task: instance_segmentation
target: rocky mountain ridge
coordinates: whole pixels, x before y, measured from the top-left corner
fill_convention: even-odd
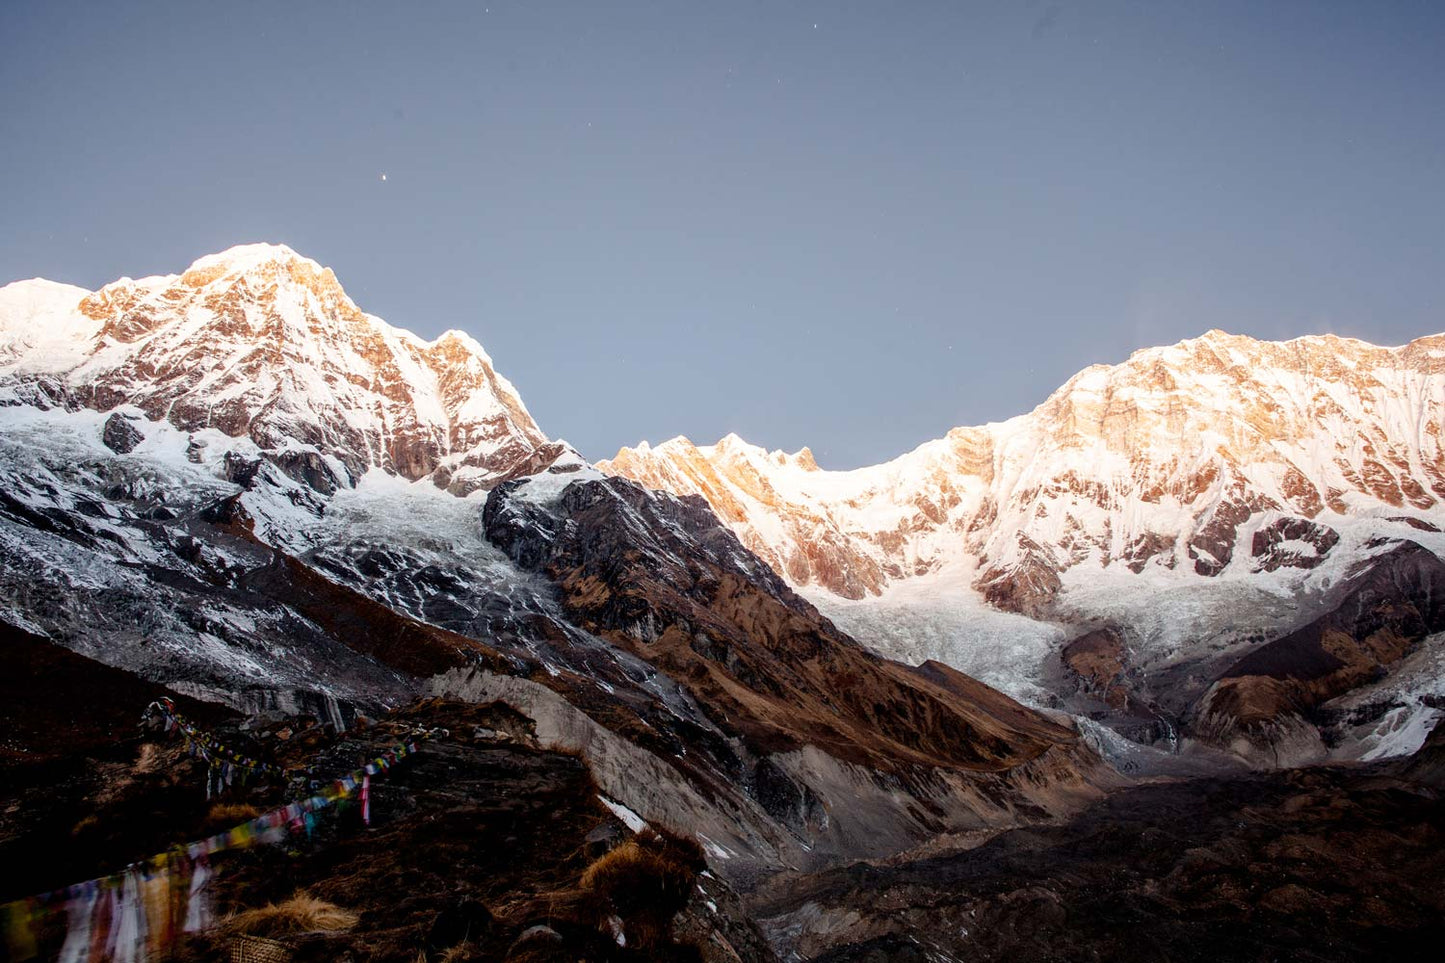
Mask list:
[[[1439,515],[1445,480],[1441,434],[1445,408],[1445,336],[1430,336],[1394,349],[1328,335],[1274,343],[1213,331],[1171,347],[1140,350],[1118,366],[1095,365],[1079,372],[1030,414],[979,427],[961,427],[890,462],[850,471],[821,471],[806,448],[794,454],[766,451],[731,435],[708,447],[682,439],[624,449],[598,467],[677,494],[702,494],[748,545],[791,582],[854,599],[881,594],[889,585],[960,564],[974,569],[974,584],[992,603],[1017,610],[1043,606],[1058,591],[1060,574],[1076,566],[1118,567],[1137,572],[1180,569],[1213,576],[1227,569],[1311,568],[1332,536],[1330,517],[1373,513]]]
[[[1266,725],[1216,709],[1238,702],[1205,695],[1238,689],[1230,668],[1259,645],[1325,618],[1350,595],[1345,585],[1402,539],[1440,552],[1442,338],[1388,350],[1329,336],[1275,344],[1216,333],[1080,372],[1031,414],[980,428],[960,428],[887,464],[846,472],[821,471],[809,451],[767,453],[733,436],[701,449],[683,439],[624,451],[599,467],[657,490],[701,498],[767,566],[743,574],[749,586],[768,581],[768,566],[871,649],[918,664],[933,659],[1039,705],[1095,714],[1134,739],[1176,741],[1193,732],[1262,760],[1285,758],[1263,732],[1322,752],[1314,699],[1266,700],[1288,716]],[[103,415],[98,435],[109,452],[200,465],[200,487],[240,485],[261,542],[301,556],[338,537],[326,515],[373,475],[469,495],[518,477],[548,489],[580,477],[581,456],[544,435],[479,344],[455,331],[428,343],[358,310],[328,270],[282,246],[248,245],[198,260],[183,274],[116,282],[94,293],[38,280],[0,287],[0,391],[23,427],[33,410]],[[497,620],[460,596],[476,569],[434,582],[435,565],[374,547],[375,532],[350,527],[348,550],[319,552],[314,562],[331,576],[364,581],[372,596],[467,635],[496,631]],[[23,472],[8,497],[60,527],[116,538],[91,495],[58,497],[74,479],[39,487]],[[1358,751],[1416,733],[1437,713],[1423,672],[1402,704],[1391,695]],[[164,484],[126,475],[118,489],[141,494],[150,512],[166,513]],[[1413,654],[1432,622],[1416,619],[1411,637],[1385,648],[1380,673]],[[437,525],[452,524],[452,508],[408,496],[410,508]],[[1368,638],[1381,617],[1358,611],[1346,620]],[[1165,621],[1173,598],[1209,598],[1206,615],[1194,601]],[[508,562],[534,571],[535,544]],[[1434,611],[1426,597],[1396,599],[1422,612]],[[650,539],[617,515],[607,525]],[[1102,630],[1103,645],[1069,640]],[[259,493],[285,494],[285,511]],[[631,640],[638,627],[608,627]],[[466,550],[496,551],[485,538]],[[1359,707],[1339,716],[1362,724]]]

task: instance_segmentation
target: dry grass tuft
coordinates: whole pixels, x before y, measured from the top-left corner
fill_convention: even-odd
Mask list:
[[[425,950],[418,951],[415,963],[473,963],[484,959],[482,948],[473,942],[466,941],[446,949],[434,962]]]
[[[435,961],[423,950],[416,951],[416,963],[476,963],[480,960],[490,959],[477,944],[467,941],[467,943],[459,943],[455,946],[442,951],[441,956],[437,957]]]
[[[77,836],[97,830],[100,825],[100,821],[99,817],[92,813],[81,818],[71,830],[71,836]]]
[[[164,765],[164,757],[160,747],[154,743],[147,742],[142,744],[134,766],[136,772],[145,774],[157,771]]]
[[[587,757],[584,752],[580,747],[566,746],[559,744],[549,744],[544,747],[547,752],[557,755],[576,759],[585,762]]]
[[[700,849],[694,841],[661,834],[649,829],[598,858],[583,873],[579,886],[621,918],[629,946],[641,949],[656,948],[670,943],[669,931],[671,920],[687,903],[695,877],[706,865]]]
[[[317,931],[333,932],[349,930],[360,920],[357,914],[300,891],[288,900],[233,914],[224,921],[223,928],[228,935],[247,935],[275,938]]]
[[[476,944],[469,942],[464,942],[447,949],[439,959],[439,963],[469,963],[482,959],[481,950]]]

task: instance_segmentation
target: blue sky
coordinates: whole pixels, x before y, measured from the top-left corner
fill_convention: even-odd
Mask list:
[[[812,446],[825,467],[850,467],[888,458],[948,429],[1025,412],[1080,367],[1218,328],[1270,338],[1329,331],[1395,344],[1445,327],[1445,3],[1246,2],[415,3],[10,3],[0,7],[0,280],[39,275],[93,287],[119,276],[178,271],[200,255],[251,240],[281,241],[333,268],[362,308],[427,336],[459,326],[483,341],[545,428],[597,459],[636,441],[685,434],[701,444],[731,430],[768,447]]]

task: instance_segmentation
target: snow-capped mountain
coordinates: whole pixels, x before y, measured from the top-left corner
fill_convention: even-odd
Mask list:
[[[1374,513],[1436,515],[1445,492],[1445,456],[1440,437],[1445,414],[1445,336],[1426,337],[1401,348],[1383,348],[1327,335],[1274,344],[1216,332],[1169,347],[1139,351],[1119,366],[1093,366],[1079,373],[1031,413],[998,424],[958,429],[885,464],[849,471],[820,471],[806,448],[795,454],[765,451],[732,435],[711,446],[696,446],[684,438],[622,450],[599,468],[680,494],[701,494],[738,531],[743,541],[797,586],[817,585],[847,599],[879,594],[891,582],[925,576],[960,560],[977,566],[979,587],[995,602],[1016,607],[1046,600],[1058,587],[1058,573],[1077,565],[1133,570],[1186,568],[1210,576],[1231,568],[1310,567],[1336,541],[1330,518]]]
[[[539,429],[511,384],[497,372],[483,347],[462,331],[449,331],[430,343],[359,310],[329,270],[283,246],[253,243],[200,259],[181,274],[115,281],[95,292],[37,279],[0,287],[0,381],[10,398],[42,404],[72,402],[98,410],[142,415],[189,433],[215,429],[227,437],[247,438],[287,472],[321,489],[351,484],[372,467],[413,480],[424,478],[461,495],[545,467],[563,451]],[[113,436],[124,440],[123,424],[117,421]]]
[[[1244,658],[1259,643],[1304,629],[1347,604],[1356,640],[1368,639],[1403,606],[1416,614],[1403,650],[1361,642],[1366,653],[1272,663],[1272,672],[1334,673],[1336,661],[1356,663],[1354,682],[1303,680],[1290,698],[1263,699],[1274,711],[1307,712],[1366,678],[1379,678],[1427,634],[1445,629],[1430,614],[1434,563],[1395,550],[1402,545],[1424,547],[1426,560],[1445,554],[1445,451],[1445,336],[1431,336],[1394,349],[1326,335],[1273,344],[1215,331],[1173,346],[1138,351],[1122,364],[1085,368],[1030,413],[997,424],[959,428],[888,463],[850,471],[821,471],[806,448],[792,454],[766,451],[731,435],[711,447],[682,439],[624,449],[597,467],[659,489],[703,496],[748,546],[850,633],[894,658],[938,658],[1033,702],[1081,707],[1078,691],[1105,702],[1105,716],[1128,715],[1163,739],[1177,739],[1176,725],[1204,716],[1217,744],[1231,744],[1230,722],[1218,723],[1211,685],[1258,665]],[[1388,694],[1380,703],[1433,719],[1445,680],[1415,667],[1413,689]],[[1393,585],[1367,605],[1358,602],[1363,584]],[[1076,637],[1101,625],[1111,634],[1076,645]],[[1302,757],[1321,749],[1312,735]]]

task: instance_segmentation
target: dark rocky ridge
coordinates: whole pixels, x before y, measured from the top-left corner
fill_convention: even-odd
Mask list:
[[[1070,808],[1097,791],[1091,784],[1110,779],[1073,733],[961,674],[937,665],[916,671],[879,658],[839,632],[744,548],[700,499],[680,499],[610,477],[578,480],[547,501],[531,498],[525,482],[504,483],[489,493],[483,518],[486,535],[520,565],[542,573],[557,593],[565,620],[673,681],[700,714],[698,731],[682,734],[689,748],[674,764],[687,773],[701,761],[716,774],[693,773],[726,798],[738,788],[806,847],[792,859],[880,854],[935,833],[992,823],[1009,811],[1037,813]],[[650,727],[676,733],[676,722],[649,716]],[[567,695],[596,718],[595,701]]]
[[[1314,710],[1329,699],[1382,676],[1429,634],[1445,630],[1445,561],[1413,542],[1404,541],[1364,563],[1347,579],[1335,604],[1324,614],[1288,634],[1258,647],[1223,671],[1196,706],[1193,730],[1207,741],[1226,747],[1249,759],[1286,757],[1312,738],[1309,720]]]
[[[145,437],[123,416],[116,411],[107,419],[103,431],[103,442],[109,448],[119,454],[130,453]]]
[[[1058,708],[1096,720],[1129,740],[1168,749],[1201,750],[1210,764],[1235,762],[1254,767],[1283,767],[1324,762],[1395,709],[1417,710],[1432,697],[1388,691],[1388,681],[1431,635],[1444,630],[1445,560],[1404,535],[1378,539],[1372,553],[1323,593],[1280,600],[1281,619],[1289,628],[1272,632],[1252,627],[1247,620],[1227,627],[1220,642],[1197,643],[1197,652],[1161,651],[1142,642],[1130,626],[1114,622],[1084,623],[1046,664],[1046,680]],[[1317,557],[1278,547],[1286,541],[1330,540],[1330,530],[1299,519],[1283,518],[1255,533],[1261,559],[1310,568]],[[1377,683],[1387,688],[1369,704],[1340,706],[1335,702]]]
[[[1312,568],[1322,563],[1329,552],[1339,541],[1338,532],[1326,525],[1300,518],[1283,517],[1255,531],[1251,543],[1251,553],[1258,561],[1257,570],[1272,571],[1281,567]],[[1292,540],[1311,545],[1314,554],[1303,554],[1284,545]]]
[[[1073,740],[1072,734],[980,686],[972,704],[904,669],[872,655],[832,626],[744,548],[699,498],[681,499],[649,492],[624,479],[603,479],[569,485],[551,512],[515,495],[522,483],[507,483],[490,493],[484,519],[488,536],[522,565],[543,571],[561,590],[564,610],[576,622],[663,669],[687,687],[715,719],[720,713],[756,752],[777,752],[815,744],[839,758],[887,767],[906,762],[984,769],[1008,768]]]

